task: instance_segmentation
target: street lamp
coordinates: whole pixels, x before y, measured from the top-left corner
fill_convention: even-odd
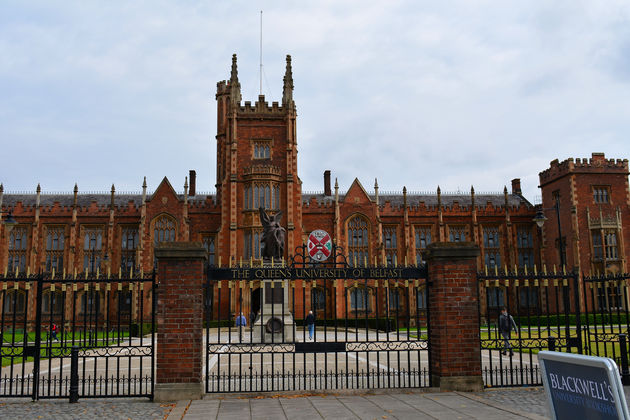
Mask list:
[[[563,269],[566,265],[565,255],[564,250],[564,245],[562,237],[561,225],[560,220],[560,206],[559,199],[560,198],[556,197],[556,201],[554,207],[550,208],[544,209],[541,206],[532,220],[533,220],[541,230],[544,224],[547,219],[544,214],[544,210],[556,210],[557,221],[558,235],[559,246],[560,260],[560,264]]]

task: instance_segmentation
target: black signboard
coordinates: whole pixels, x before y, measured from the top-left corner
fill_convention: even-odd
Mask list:
[[[421,267],[345,267],[341,268],[335,267],[307,267],[303,268],[287,267],[239,267],[227,268],[209,267],[208,272],[209,278],[216,280],[285,280],[300,279],[304,280],[315,279],[413,279],[425,277],[425,270]]]
[[[543,381],[553,418],[560,420],[569,419],[597,419],[607,420],[628,419],[628,411],[620,378],[616,364],[609,358],[598,357],[543,351],[538,354],[543,373]]]

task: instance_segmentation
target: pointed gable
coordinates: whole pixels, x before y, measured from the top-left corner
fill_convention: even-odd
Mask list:
[[[156,200],[164,205],[170,202],[176,203],[179,199],[176,192],[166,177],[165,176],[159,185],[148,201],[155,202]]]
[[[369,203],[372,201],[368,194],[360,182],[356,177],[343,199],[344,203],[352,204],[353,203],[357,204],[360,203]]]

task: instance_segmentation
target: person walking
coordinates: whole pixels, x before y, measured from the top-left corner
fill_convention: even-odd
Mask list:
[[[502,355],[506,355],[509,349],[510,356],[513,356],[513,350],[510,341],[512,328],[513,329],[518,332],[518,328],[512,316],[508,312],[506,307],[504,306],[501,311],[501,315],[499,317],[499,331],[503,338],[504,342],[504,346],[501,352]]]
[[[59,332],[59,328],[56,323],[52,323],[51,330],[50,328],[51,333],[51,337],[58,342],[59,342],[57,335]]]
[[[247,322],[246,318],[241,311],[240,314],[236,319],[236,321],[235,325],[239,328],[239,342],[242,342],[243,334],[243,327],[247,327]]]
[[[313,339],[315,323],[315,317],[312,310],[310,310],[309,313],[306,318],[306,324],[308,328],[309,334],[309,340]]]

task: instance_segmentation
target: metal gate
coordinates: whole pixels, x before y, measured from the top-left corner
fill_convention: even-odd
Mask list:
[[[211,393],[264,391],[318,390],[325,389],[413,388],[430,386],[428,351],[429,345],[428,333],[429,323],[427,308],[429,290],[425,267],[399,267],[349,263],[339,247],[334,246],[328,262],[316,262],[309,257],[303,245],[289,261],[243,262],[231,267],[209,266],[206,286],[205,341],[206,345],[205,376],[206,391]],[[309,326],[309,311],[313,313],[314,322]]]
[[[624,385],[630,385],[630,376],[628,352],[628,333],[630,329],[630,313],[629,309],[630,301],[628,280],[630,280],[630,273],[618,273],[598,276],[582,276],[584,316],[582,324],[583,332],[584,354],[607,357],[614,359],[620,369]]]
[[[489,387],[506,386],[541,385],[542,381],[538,363],[537,353],[542,350],[549,350],[582,353],[582,318],[580,314],[580,296],[579,277],[576,273],[552,272],[522,269],[511,272],[495,269],[489,270],[477,275],[480,282],[481,351],[482,371],[485,385]],[[504,306],[508,312],[513,318],[517,327],[508,337],[504,337],[499,330],[499,317]]]
[[[51,273],[35,275],[20,274],[0,276],[0,354],[2,361],[0,368],[0,397],[30,397],[34,400],[42,398],[93,397],[152,397],[155,347],[155,298],[156,284],[154,274],[132,273],[116,276],[104,276],[97,273],[68,276]]]

